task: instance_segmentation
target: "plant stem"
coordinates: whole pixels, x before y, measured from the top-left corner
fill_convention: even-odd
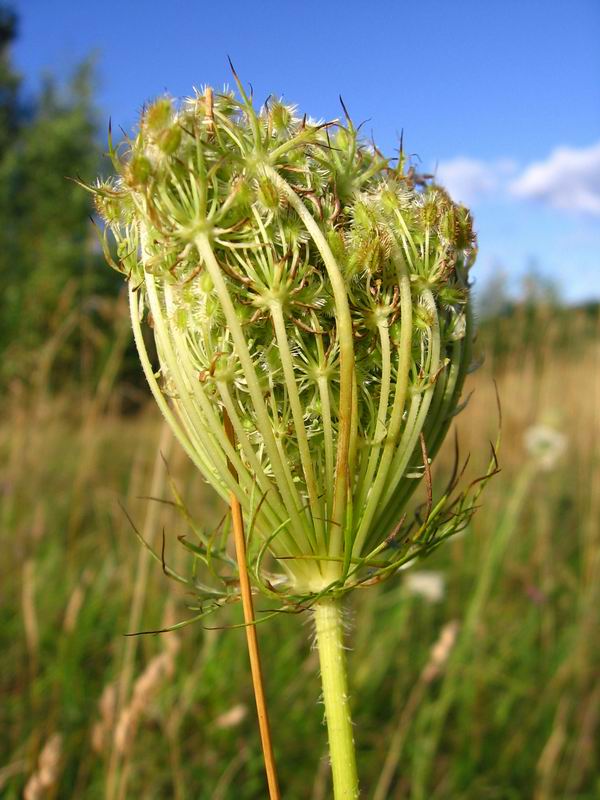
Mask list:
[[[240,586],[247,642],[257,714],[270,800],[280,800],[280,796],[268,714],[255,620],[251,587],[248,572],[244,527],[241,506],[234,492],[230,493],[230,501],[236,558],[238,563]],[[224,427],[227,436],[233,445],[235,435],[229,416],[224,412]],[[232,473],[236,477],[235,469],[230,463],[229,467]]]
[[[320,660],[321,676],[326,716],[335,800],[355,800],[359,795],[354,742],[350,712],[340,604],[335,600],[327,598],[318,602],[314,608],[316,640]]]

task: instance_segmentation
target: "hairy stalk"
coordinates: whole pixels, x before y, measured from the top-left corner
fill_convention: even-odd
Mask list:
[[[255,475],[260,489],[263,493],[264,501],[263,505],[266,505],[270,498],[275,497],[278,506],[277,511],[281,519],[272,529],[277,528],[286,519],[285,510],[281,502],[276,488],[265,474],[262,466],[254,450],[244,435],[244,430],[226,382],[216,382],[223,403],[223,407],[229,418],[242,451]],[[299,552],[292,541],[291,546],[287,547],[288,555]],[[279,539],[275,544],[278,549],[281,543]]]
[[[206,236],[201,234],[197,240],[198,250],[215,285],[223,311],[231,330],[232,338],[236,346],[239,359],[243,366],[262,435],[267,449],[270,455],[273,470],[293,526],[298,526],[301,516],[298,512],[301,505],[294,489],[289,469],[279,455],[254,368],[241,327],[236,317],[234,307],[228,292],[219,266]],[[300,540],[303,530],[299,530]],[[291,495],[293,490],[296,496]]]
[[[293,420],[296,432],[302,466],[304,474],[316,533],[324,545],[323,520],[323,510],[320,502],[315,479],[309,444],[303,420],[304,413],[295,379],[293,361],[287,336],[281,303],[274,301],[271,305],[271,316],[280,353],[281,361],[286,383],[288,398],[292,410]],[[316,539],[313,544],[316,553],[318,549]]]
[[[354,740],[350,710],[343,636],[342,613],[339,601],[332,598],[327,598],[318,602],[314,608],[314,618],[316,634],[316,643],[319,654],[322,684],[334,789],[334,800],[353,800],[359,796]]]
[[[241,500],[241,492],[238,485],[232,478],[228,470],[225,457],[219,448],[214,443],[214,424],[209,435],[201,439],[199,433],[203,429],[202,425],[206,420],[198,404],[193,401],[192,390],[184,370],[179,353],[175,351],[175,346],[171,339],[167,325],[163,317],[162,311],[153,277],[149,274],[146,278],[146,284],[149,307],[155,321],[156,339],[159,356],[171,365],[171,374],[173,383],[177,391],[178,401],[177,406],[180,417],[189,433],[190,439],[198,451],[203,453],[213,469],[227,486],[230,491],[236,492]]]
[[[387,415],[389,403],[391,368],[392,361],[388,325],[388,320],[379,321],[378,328],[382,358],[382,370],[380,396],[373,439],[370,450],[370,455],[366,467],[365,475],[361,476],[357,493],[360,507],[364,507],[364,492],[369,490],[372,484],[387,429]]]
[[[398,270],[401,304],[401,339],[398,351],[398,376],[389,425],[383,452],[373,485],[370,491],[360,524],[355,539],[353,550],[353,555],[359,555],[369,532],[369,528],[376,513],[394,455],[402,424],[402,420],[408,389],[408,377],[412,339],[412,321],[413,311],[411,297],[410,280],[406,271],[398,260],[396,265]]]
[[[320,376],[318,380],[319,397],[321,401],[323,412],[324,438],[325,464],[325,476],[333,475],[334,471],[334,455],[333,432],[331,414],[331,402],[328,381],[326,377]],[[333,488],[329,482],[327,482],[326,490],[327,504],[326,518],[329,519],[332,512],[333,500]]]
[[[132,328],[135,342],[143,371],[153,395],[161,412],[173,431],[177,439],[184,449],[186,453],[199,470],[204,470],[210,474],[211,466],[205,459],[204,454],[195,450],[186,431],[182,427],[162,393],[157,380],[147,352],[142,333],[140,319],[139,298],[130,284],[129,293]],[[217,489],[222,499],[227,499],[227,494],[220,485]]]
[[[340,411],[339,434],[334,493],[333,523],[330,540],[329,554],[335,556],[340,554],[342,546],[342,528],[345,519],[348,488],[348,467],[353,425],[356,426],[356,420],[352,420],[352,397],[354,377],[354,350],[352,324],[348,303],[346,287],[338,265],[322,232],[302,201],[286,181],[271,166],[264,166],[265,172],[283,193],[302,221],[319,250],[331,282],[332,293],[335,299],[341,362],[340,367]]]

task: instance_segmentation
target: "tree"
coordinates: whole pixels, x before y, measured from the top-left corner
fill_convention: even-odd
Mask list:
[[[19,117],[17,98],[20,81],[18,76],[12,69],[10,61],[10,46],[16,35],[17,25],[17,19],[15,13],[9,8],[0,5],[0,154],[5,153],[11,139],[16,133]]]
[[[113,292],[116,284],[102,264],[93,242],[89,217],[92,212],[89,196],[67,178],[77,176],[88,182],[98,173],[101,155],[97,133],[98,127],[93,101],[93,66],[89,60],[78,68],[66,87],[60,87],[52,77],[46,78],[41,91],[26,115],[21,109],[18,80],[10,65],[9,47],[16,34],[16,17],[8,9],[0,7],[0,140],[4,145],[0,150],[0,279],[3,288],[0,318],[0,354],[2,361],[0,380],[16,375],[25,376],[31,368],[37,351],[54,332],[66,313],[81,305],[84,295],[94,291]],[[78,345],[76,335],[61,352],[63,363],[73,359]]]

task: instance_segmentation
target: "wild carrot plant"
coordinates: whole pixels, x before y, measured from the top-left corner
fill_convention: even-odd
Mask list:
[[[237,79],[238,94],[203,90],[176,107],[168,97],[159,99],[143,111],[138,131],[118,148],[109,147],[119,177],[92,186],[98,210],[106,223],[104,239],[107,258],[128,280],[133,331],[146,378],[161,411],[198,470],[224,500],[238,506],[245,521],[249,571],[253,586],[283,611],[310,610],[314,617],[336,799],[359,796],[343,644],[341,601],[346,592],[386,579],[411,559],[426,554],[463,525],[473,510],[473,493],[455,494],[455,479],[437,500],[433,497],[430,465],[457,410],[471,355],[473,330],[468,275],[476,253],[471,214],[408,164],[401,148],[398,160],[385,158],[374,145],[363,141],[347,114],[344,121],[317,123],[274,97],[258,111]],[[236,569],[220,535],[197,530],[198,543],[186,542],[196,561],[191,577],[174,576],[188,583],[200,599],[194,619],[239,596],[230,580],[219,590],[200,582],[196,567],[204,563],[215,580]],[[407,501],[424,476],[427,499],[408,520]]]

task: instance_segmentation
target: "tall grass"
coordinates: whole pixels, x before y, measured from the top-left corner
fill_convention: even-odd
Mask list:
[[[543,316],[544,338],[515,336],[519,318],[495,332],[495,354],[470,380],[474,395],[457,422],[461,452],[481,453],[481,443],[496,436],[494,376],[503,407],[502,473],[487,487],[486,502],[465,534],[394,581],[363,594],[353,613],[349,668],[357,699],[354,710],[365,798],[592,800],[600,795],[597,741],[600,718],[598,611],[600,604],[600,349],[595,324],[574,314]],[[176,537],[187,533],[185,522],[171,505],[144,498],[173,499],[159,448],[192,515],[208,528],[217,526],[222,512],[179,451],[169,446],[153,406],[125,416],[108,401],[122,349],[109,356],[93,390],[54,392],[13,387],[4,403],[0,429],[2,659],[0,673],[0,793],[1,797],[96,798],[260,799],[266,796],[242,631],[227,627],[242,621],[239,607],[226,608],[207,622],[217,630],[191,626],[166,636],[123,637],[132,629],[153,629],[187,617],[186,598],[154,562],[147,562],[123,509],[142,533],[160,543],[164,529],[166,560],[175,567],[186,556]],[[329,798],[325,731],[317,714],[306,714],[306,700],[318,695],[318,661],[310,641],[310,629],[300,616],[269,621],[260,629],[283,796],[290,800]],[[522,433],[538,421],[549,422],[568,436],[568,448],[554,470],[531,475]],[[444,581],[444,598],[434,603],[411,588],[410,573],[424,570]],[[452,463],[451,441],[436,470],[440,486]],[[466,473],[474,478],[485,465],[473,462]]]

